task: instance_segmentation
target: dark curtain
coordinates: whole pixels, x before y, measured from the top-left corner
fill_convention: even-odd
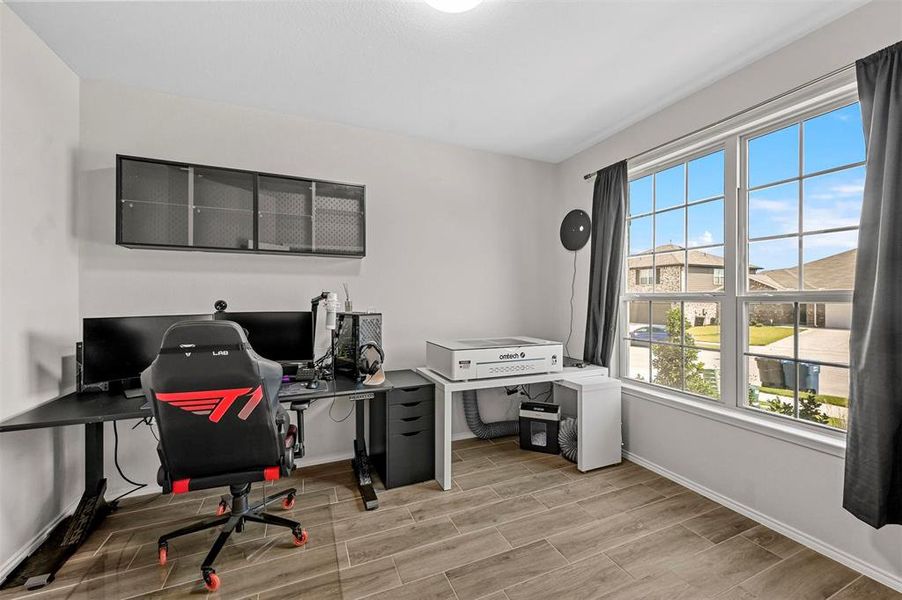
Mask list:
[[[902,46],[901,42],[857,62],[857,79],[867,151],[866,172],[853,299],[850,350],[850,396],[843,507],[858,518],[876,528],[889,524],[902,524]]]
[[[609,368],[615,344],[622,274],[623,249],[628,178],[626,160],[598,171],[595,181],[592,212],[591,256],[588,305],[584,351],[584,360]]]

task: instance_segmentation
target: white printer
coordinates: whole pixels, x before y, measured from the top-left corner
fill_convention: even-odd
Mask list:
[[[516,336],[512,337],[469,339],[450,341],[439,340],[426,342],[427,348],[426,357],[427,367],[448,379],[455,381],[563,371],[563,348],[561,343],[542,339]]]

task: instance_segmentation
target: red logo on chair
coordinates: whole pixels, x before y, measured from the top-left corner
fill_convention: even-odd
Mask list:
[[[211,422],[218,423],[239,397],[250,395],[244,406],[238,414],[239,419],[246,420],[260,402],[263,396],[262,385],[255,388],[240,388],[189,392],[159,393],[155,394],[157,400],[198,415],[208,415]]]

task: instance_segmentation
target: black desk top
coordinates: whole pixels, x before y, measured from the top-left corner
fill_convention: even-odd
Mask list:
[[[141,409],[146,402],[145,397],[127,398],[119,392],[92,392],[88,393],[72,393],[56,398],[18,415],[0,422],[0,432],[23,430],[131,419],[139,419],[151,416],[150,408]],[[320,382],[320,387],[294,396],[279,398],[283,402],[337,396],[344,396],[368,392],[384,392],[394,388],[414,387],[431,383],[411,370],[387,371],[385,384],[377,386],[366,386],[349,379],[341,378],[331,382]]]
[[[0,423],[0,432],[33,429],[57,426],[62,426],[128,419],[140,419],[151,415],[150,409],[140,409],[146,402],[145,397],[127,398],[121,393],[97,392],[88,393],[71,393],[54,399]]]

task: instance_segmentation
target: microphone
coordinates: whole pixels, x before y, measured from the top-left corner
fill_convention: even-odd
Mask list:
[[[326,312],[325,328],[329,330],[336,330],[336,314],[339,309],[338,295],[334,292],[325,292],[325,297],[324,301]]]

